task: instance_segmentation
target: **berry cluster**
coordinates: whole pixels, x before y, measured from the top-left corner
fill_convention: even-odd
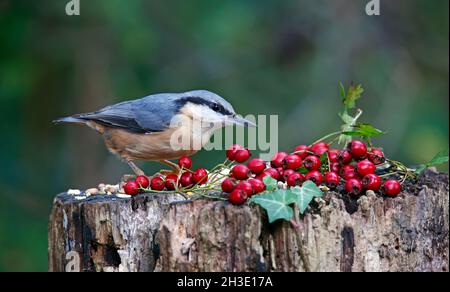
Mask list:
[[[292,153],[280,152],[276,153],[269,163],[257,158],[252,159],[246,164],[237,164],[232,167],[229,177],[223,180],[221,187],[224,192],[229,193],[229,201],[237,205],[242,204],[253,195],[264,191],[265,187],[263,180],[264,176],[269,176],[276,180],[285,183],[288,187],[301,186],[305,180],[313,181],[317,186],[324,185],[331,189],[335,189],[341,185],[346,192],[357,198],[364,190],[381,191],[387,196],[394,197],[400,193],[401,187],[399,182],[391,179],[383,182],[382,178],[376,174],[377,166],[385,163],[385,157],[383,151],[377,148],[368,148],[366,144],[354,139],[346,148],[341,150],[329,147],[327,143],[319,142],[310,146],[304,145],[297,146]],[[238,145],[233,145],[227,152],[227,158],[232,161],[242,163],[248,160],[251,155],[250,151]]]
[[[156,191],[156,192],[165,190],[170,191],[181,189],[181,190],[185,190],[195,187],[193,186],[204,185],[208,180],[208,174],[207,170],[203,168],[199,168],[194,171],[190,170],[192,166],[192,159],[188,157],[184,156],[179,159],[178,164],[181,170],[179,174],[172,173],[165,176],[159,175],[154,176],[151,180],[145,176],[137,176],[135,180],[126,183],[123,188],[126,194],[134,196],[141,192]]]

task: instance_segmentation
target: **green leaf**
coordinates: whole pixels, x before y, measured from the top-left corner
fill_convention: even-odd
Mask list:
[[[265,184],[267,192],[268,191],[273,191],[277,189],[278,187],[278,185],[277,180],[276,180],[270,176],[269,177],[268,175],[263,178],[263,183]]]
[[[321,197],[323,196],[323,192],[321,191],[319,187],[317,187],[315,183],[311,181],[307,181],[303,183],[302,187],[295,187],[291,188],[291,192],[296,196],[296,203],[299,208],[301,214],[303,214],[307,208],[314,197]]]
[[[280,219],[289,220],[293,217],[293,209],[289,205],[293,204],[296,200],[296,196],[289,190],[280,189],[273,192],[267,192],[260,195],[256,195],[251,197],[250,201],[259,205],[267,211],[269,222],[270,223]]]
[[[382,131],[369,124],[360,124],[353,126],[353,131],[344,131],[343,134],[349,136],[356,136],[368,138],[370,137],[377,136],[385,134],[386,133]]]
[[[344,100],[346,96],[345,88],[343,84],[344,83],[340,83],[340,94],[342,99]]]
[[[416,169],[414,173],[419,174],[424,171],[428,167],[442,164],[447,163],[449,160],[449,149],[447,149],[442,151],[441,151],[434,156],[428,163],[419,165]]]
[[[352,85],[350,86],[344,99],[343,98],[343,103],[346,108],[349,109],[355,108],[356,104],[356,100],[358,100],[361,96],[364,91],[364,90],[361,84],[357,84],[359,85]]]
[[[300,173],[304,175],[308,173],[309,171],[303,166],[299,168],[298,171]]]
[[[432,160],[430,160],[427,164],[428,168],[430,166],[439,165],[445,163],[447,163],[449,160],[449,149],[447,149],[442,151],[441,151],[434,156]]]

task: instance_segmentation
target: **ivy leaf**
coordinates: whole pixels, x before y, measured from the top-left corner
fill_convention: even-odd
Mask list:
[[[352,136],[356,136],[368,138],[370,137],[377,136],[385,134],[386,133],[382,131],[369,124],[360,124],[353,126],[353,131],[344,131],[343,134],[345,135]]]
[[[293,209],[289,205],[293,204],[296,200],[296,196],[289,190],[280,189],[273,192],[267,192],[260,195],[256,195],[251,197],[250,201],[259,205],[266,210],[269,219],[269,223],[273,222],[280,219],[289,220],[293,217]]]
[[[296,203],[299,208],[301,214],[303,214],[307,208],[314,197],[321,197],[323,196],[323,192],[321,191],[319,187],[317,187],[315,183],[311,181],[307,181],[303,183],[302,187],[297,186],[290,189],[292,193],[296,196]]]
[[[441,151],[434,156],[428,163],[420,165],[416,168],[415,173],[418,174],[419,174],[429,167],[446,163],[449,161],[449,149],[447,149],[442,151]]]
[[[277,189],[278,187],[278,185],[277,180],[268,175],[263,178],[263,183],[265,184],[267,192],[268,191],[273,191]]]
[[[359,85],[351,85],[348,90],[343,101],[345,108],[350,109],[355,108],[356,104],[356,102],[361,96],[364,91],[364,90],[361,84],[357,84]]]

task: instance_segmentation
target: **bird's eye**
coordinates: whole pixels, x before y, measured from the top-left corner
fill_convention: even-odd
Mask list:
[[[212,105],[212,109],[215,111],[219,111],[220,110],[220,106],[219,105],[215,103],[215,104]]]

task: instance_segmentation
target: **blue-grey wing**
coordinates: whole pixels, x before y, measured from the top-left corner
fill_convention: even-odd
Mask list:
[[[110,127],[120,128],[137,133],[144,133],[159,132],[165,130],[170,124],[172,117],[178,112],[179,107],[170,94],[157,94],[135,100],[124,102],[106,107],[96,112],[78,115],[75,117],[87,120],[91,120]]]

